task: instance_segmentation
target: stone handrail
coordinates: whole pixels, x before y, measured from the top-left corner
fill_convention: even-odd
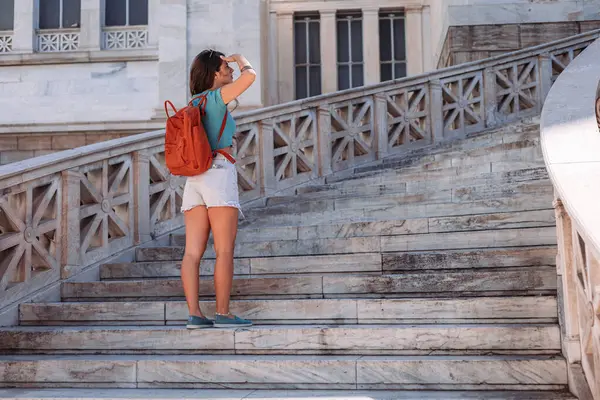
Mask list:
[[[561,304],[562,313],[563,353],[567,358],[571,372],[570,386],[573,392],[583,398],[600,399],[600,216],[598,209],[600,199],[600,39],[592,44],[560,75],[546,100],[541,117],[541,140],[545,163],[555,189],[558,245],[557,266],[562,295]],[[586,380],[576,378],[578,370],[582,370]],[[588,391],[588,397],[581,395],[580,390]],[[586,381],[588,387],[581,388],[581,383]]]
[[[243,201],[248,201],[283,191],[325,175],[394,154],[456,138],[538,114],[554,80],[579,53],[600,36],[599,30],[537,47],[392,82],[339,92],[244,113],[236,117],[238,128],[236,144],[238,180]],[[35,158],[0,167],[0,317],[3,308],[17,303],[43,288],[84,271],[92,271],[98,264],[182,226],[182,217],[179,211],[182,192],[182,180],[171,176],[164,166],[163,131],[156,131]]]

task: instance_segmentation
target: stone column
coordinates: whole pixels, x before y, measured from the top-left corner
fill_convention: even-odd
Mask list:
[[[189,67],[187,60],[187,0],[160,0],[159,40],[158,83],[158,103],[156,113],[156,117],[164,120],[165,114],[163,105],[165,100],[171,100],[177,109],[186,105],[189,97],[188,80]]]
[[[374,84],[380,82],[380,65],[379,36],[379,12],[378,8],[362,9],[363,43],[364,77],[364,81],[366,85]]]
[[[157,48],[159,43],[160,29],[160,6],[161,0],[149,0],[148,5],[148,47],[153,48]]]
[[[102,44],[102,31],[103,19],[102,0],[81,0],[81,17],[80,38],[79,49],[83,51],[100,51]]]
[[[32,53],[34,50],[35,30],[37,27],[35,0],[14,0],[14,18],[13,41],[13,52],[24,53]]]
[[[415,7],[406,7],[406,20],[407,70],[407,75],[409,76],[421,73],[423,72],[423,53],[422,16],[422,7],[417,6]]]
[[[320,10],[320,37],[321,73],[321,81],[322,93],[329,93],[337,91],[338,86],[337,77],[337,43],[336,20],[336,10]]]
[[[294,29],[293,12],[286,11],[281,13],[277,13],[277,30],[278,72],[278,97],[280,103],[291,101],[295,99],[294,82],[294,42],[293,35]]]
[[[423,72],[427,72],[431,71],[435,69],[433,51],[433,47],[431,31],[431,8],[427,6],[423,8],[422,19],[422,35]]]
[[[277,57],[278,51],[277,46],[278,42],[277,21],[277,14],[274,12],[270,12],[268,18],[268,32],[267,41],[268,65],[267,69],[269,72],[266,80],[267,88],[267,106],[274,105],[279,103],[278,82],[278,62]]]

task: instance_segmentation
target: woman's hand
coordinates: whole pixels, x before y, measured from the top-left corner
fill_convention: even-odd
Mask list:
[[[240,55],[238,54],[232,54],[234,55],[226,56],[221,56],[221,59],[229,63],[233,62],[237,62],[237,59],[238,61]]]
[[[225,104],[227,104],[235,99],[245,91],[256,79],[256,72],[251,68],[251,64],[247,61],[245,57],[240,54],[233,54],[226,57],[220,56],[226,62],[236,62],[240,70],[244,69],[239,78],[233,82],[222,87],[221,90],[221,96]]]

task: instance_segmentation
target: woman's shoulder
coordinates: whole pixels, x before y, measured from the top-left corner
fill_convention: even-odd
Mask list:
[[[213,106],[222,107],[226,107],[225,103],[223,101],[221,94],[221,88],[217,88],[219,89],[203,91],[199,96],[200,97],[206,96],[207,106],[210,106],[215,107]]]

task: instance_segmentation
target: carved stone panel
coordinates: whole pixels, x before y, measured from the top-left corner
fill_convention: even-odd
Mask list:
[[[331,127],[330,139],[331,155],[331,166],[334,171],[345,169],[359,162],[374,160],[377,147],[373,121],[373,98],[367,97],[330,105]]]
[[[80,253],[82,265],[88,265],[133,245],[133,179],[131,155],[127,154],[80,167],[78,173],[80,180],[80,208],[79,212],[80,226]]]
[[[161,146],[148,150],[149,170],[149,206],[150,230],[155,237],[178,227],[183,223],[183,216],[181,209],[185,181],[185,177],[181,177],[172,175],[166,166],[164,148],[165,147]]]
[[[540,92],[539,88],[540,84],[538,62],[538,58],[530,58],[494,68],[494,72],[496,80],[496,117],[498,121],[506,123],[537,114],[540,110]]]
[[[259,197],[261,193],[260,162],[261,158],[260,153],[259,134],[261,125],[258,121],[253,123],[245,124],[238,127],[235,138],[234,146],[236,157],[236,166],[238,174],[238,185],[241,201],[249,200]]]
[[[442,87],[442,93],[443,125],[444,137],[463,135],[482,130],[484,126],[484,113],[485,115],[483,100],[484,96],[483,83],[483,74],[481,70],[475,72],[466,74],[440,80]]]
[[[426,84],[408,88],[404,88],[385,93],[386,102],[387,122],[388,126],[387,133],[387,151],[390,153],[400,151],[409,146],[416,143],[430,143],[431,139],[431,125],[429,113],[429,97]]]
[[[273,162],[275,179],[278,189],[282,189],[312,178],[317,177],[317,130],[316,113],[313,109],[275,118],[273,122],[273,138],[272,149],[273,159],[266,162]]]
[[[27,281],[39,274],[52,270],[60,273],[61,251],[60,240],[61,236],[62,194],[62,184],[60,174],[54,174],[0,191],[0,292]]]

